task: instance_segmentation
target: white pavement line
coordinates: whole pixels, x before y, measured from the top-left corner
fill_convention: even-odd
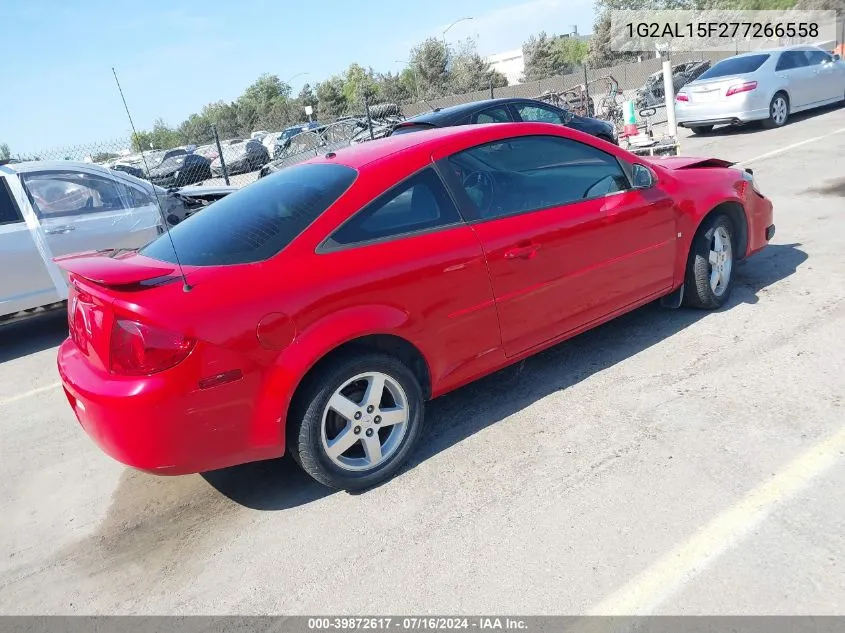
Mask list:
[[[841,128],[824,135],[808,139],[792,144],[783,147],[754,157],[737,162],[736,164],[739,165],[755,161],[782,153],[803,145],[826,139],[835,134],[845,132],[845,128]]]
[[[611,595],[590,611],[589,615],[647,615],[699,574],[714,560],[749,534],[779,504],[791,498],[814,479],[832,467],[845,451],[845,427],[839,432],[809,449],[768,480],[751,491],[735,505],[718,516],[684,543],[667,553],[654,564]]]
[[[7,405],[37,394],[53,390],[61,386],[60,382],[37,388],[31,390],[17,395],[2,399],[0,399],[0,406]]]

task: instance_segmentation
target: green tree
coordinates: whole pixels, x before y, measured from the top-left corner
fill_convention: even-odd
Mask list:
[[[836,10],[838,13],[838,18],[841,26],[842,19],[845,19],[845,0],[798,0],[794,5],[794,9],[807,10]]]
[[[182,140],[179,132],[167,126],[163,119],[159,118],[155,122],[152,130],[150,134],[150,139],[154,149],[169,149],[180,145]]]
[[[589,46],[587,42],[576,37],[564,36],[548,36],[544,31],[537,36],[531,36],[523,45],[523,53],[525,61],[525,67],[523,78],[527,81],[543,79],[553,76],[568,74],[585,62],[589,51]]]
[[[153,148],[151,132],[143,131],[138,132],[133,132],[131,136],[131,145],[133,150],[137,152],[147,151]]]
[[[401,104],[410,102],[414,99],[415,89],[413,78],[413,74],[411,70],[407,69],[401,73],[394,74],[389,72],[385,74],[379,74],[376,78],[379,88],[379,96],[386,102]]]
[[[294,109],[291,103],[291,87],[280,80],[277,76],[264,73],[249,86],[236,102],[238,129],[241,135],[246,137],[258,129],[275,129],[283,126],[290,121]]]
[[[449,49],[442,40],[433,37],[427,39],[412,50],[409,62],[416,73],[420,98],[424,99],[441,97],[446,94],[449,82],[448,70],[450,59]]]
[[[450,56],[448,70],[448,84],[450,91],[458,93],[477,91],[488,89],[492,80],[493,87],[500,87],[507,86],[507,78],[502,74],[492,69],[490,64],[482,59],[476,50],[475,43],[471,40],[467,40],[461,44],[456,52],[450,50]]]
[[[797,0],[701,0],[699,8],[703,10],[783,10],[795,8]]]
[[[569,67],[569,73],[575,67],[582,65],[585,61],[589,52],[589,45],[587,41],[574,37],[561,36],[556,38],[553,44],[553,66],[561,68]]]
[[[595,0],[596,16],[592,35],[589,45],[589,51],[586,61],[588,66],[595,68],[601,68],[624,62],[636,60],[639,54],[635,52],[627,52],[613,51],[611,45],[611,10],[635,10],[648,11],[671,10],[696,10],[701,8],[703,3],[711,0]]]
[[[344,91],[344,82],[342,78],[335,76],[316,85],[316,94],[318,101],[320,114],[330,118],[340,116],[346,112],[348,104]]]
[[[312,116],[316,117],[318,113],[318,99],[313,89],[310,84],[306,83],[301,89],[297,97],[298,109],[299,107],[298,115],[304,116],[304,108],[307,106],[311,106],[314,111]]]
[[[344,84],[343,93],[347,103],[357,108],[363,108],[363,103],[365,98],[371,102],[377,97],[379,90],[379,86],[374,74],[372,68],[365,69],[357,63],[353,63],[348,68],[343,79]]]
[[[11,158],[11,153],[8,144],[4,143],[0,143],[0,160],[6,160]]]
[[[209,143],[213,141],[213,134],[210,121],[204,115],[193,113],[187,119],[180,124],[178,131],[183,143],[199,145]]]
[[[556,74],[553,64],[553,38],[549,38],[545,32],[541,32],[536,36],[532,34],[522,47],[524,62],[523,81],[534,81],[547,78]]]
[[[236,105],[221,100],[204,106],[201,115],[204,118],[212,125],[216,126],[219,137],[221,140],[238,137],[238,114]]]
[[[611,46],[611,16],[609,11],[605,11],[597,20],[594,26],[594,30],[589,45],[589,51],[586,60],[587,67],[596,68],[602,68],[625,62],[637,60],[638,53],[614,51]]]
[[[268,107],[272,102],[280,97],[289,98],[291,93],[291,87],[287,84],[281,81],[278,76],[264,73],[252,84],[246,88],[244,92],[238,100],[240,102],[250,102],[259,108],[264,107]]]

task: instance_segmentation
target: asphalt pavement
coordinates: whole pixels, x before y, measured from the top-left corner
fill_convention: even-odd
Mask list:
[[[450,614],[499,613],[524,614],[633,613],[680,614],[840,614],[845,612],[845,210],[845,107],[802,116],[779,130],[747,129],[681,139],[683,154],[737,160],[754,169],[761,190],[774,201],[777,235],[765,251],[739,266],[731,303],[721,311],[666,310],[650,305],[429,404],[426,433],[409,466],[393,481],[359,495],[325,490],[284,459],[194,476],[163,478],[128,470],[101,453],[80,429],[57,383],[54,352],[65,334],[63,314],[0,328],[0,614]]]

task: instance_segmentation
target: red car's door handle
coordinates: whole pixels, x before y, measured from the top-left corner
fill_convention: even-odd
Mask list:
[[[522,246],[509,250],[504,253],[504,257],[507,259],[528,259],[533,258],[540,246],[539,244],[529,244],[531,245]]]

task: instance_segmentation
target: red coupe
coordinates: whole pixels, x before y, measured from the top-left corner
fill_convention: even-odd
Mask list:
[[[87,253],[58,260],[73,282],[68,304],[70,336],[59,349],[58,364],[67,397],[83,428],[106,453],[133,467],[162,475],[199,472],[290,453],[308,473],[328,487],[364,489],[395,475],[422,435],[425,402],[658,298],[669,307],[719,308],[730,295],[735,262],[762,249],[773,236],[772,205],[756,188],[752,173],[720,160],[676,157],[646,160],[594,137],[551,124],[517,123],[455,127],[396,136],[317,157],[249,185],[190,217],[138,252]]]

